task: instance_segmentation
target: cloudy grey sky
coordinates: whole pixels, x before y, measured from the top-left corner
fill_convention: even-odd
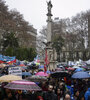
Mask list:
[[[7,5],[9,6],[9,9],[17,9],[17,11],[18,11],[22,14],[23,14],[25,20],[28,21],[30,21],[28,22],[34,26],[34,28],[35,28],[39,31],[42,27],[42,26],[46,25],[46,21],[47,17],[46,18],[47,10],[47,5],[46,1],[50,1],[48,0],[5,0]],[[56,18],[54,17],[59,17],[60,19],[63,18],[67,18],[67,17],[71,18],[71,17],[76,15],[78,13],[82,11],[85,11],[90,9],[90,0],[51,0],[53,5],[52,12],[53,16],[52,19]]]

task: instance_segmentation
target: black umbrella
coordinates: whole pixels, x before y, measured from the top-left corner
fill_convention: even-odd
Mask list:
[[[56,78],[65,77],[69,76],[69,73],[66,71],[57,71],[53,73],[52,72],[51,77]]]

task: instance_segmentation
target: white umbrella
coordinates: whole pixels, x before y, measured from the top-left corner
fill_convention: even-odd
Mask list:
[[[81,67],[78,66],[73,66],[75,67],[71,67],[77,69]]]

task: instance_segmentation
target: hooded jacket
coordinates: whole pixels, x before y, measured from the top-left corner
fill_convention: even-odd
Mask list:
[[[89,100],[90,94],[90,88],[88,88],[88,89],[85,93],[84,98],[85,96],[85,100]]]

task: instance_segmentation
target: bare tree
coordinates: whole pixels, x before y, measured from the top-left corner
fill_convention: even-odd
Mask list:
[[[44,56],[44,51],[46,50],[44,50],[46,46],[47,41],[46,36],[47,38],[46,34],[47,36],[47,31],[46,26],[43,26],[39,33],[39,35],[37,35],[37,50],[38,54],[42,56],[41,57],[43,60]],[[42,54],[43,55],[41,55],[41,54]]]
[[[31,46],[34,47],[36,46],[36,40],[37,30],[30,24],[26,21],[24,19],[22,14],[21,14],[16,10],[15,9],[10,11],[8,10],[8,6],[6,6],[4,0],[0,0],[0,37],[4,38],[4,36],[9,34],[9,33],[13,32],[18,39],[19,43],[20,46],[29,47]]]

